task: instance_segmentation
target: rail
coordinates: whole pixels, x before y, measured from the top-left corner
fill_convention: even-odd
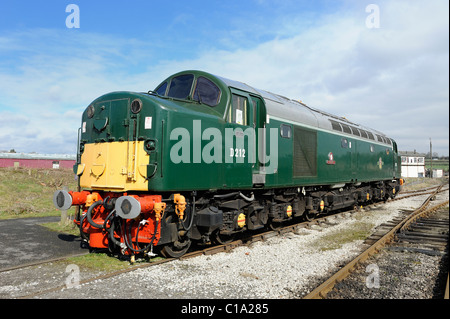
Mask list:
[[[367,249],[320,285],[303,298],[306,299],[316,299],[325,298],[328,293],[332,290],[336,283],[345,279],[358,264],[363,262],[376,253],[384,246],[393,240],[398,231],[409,226],[412,222],[421,217],[449,204],[448,200],[442,203],[427,209],[427,207],[432,199],[441,189],[443,185],[442,185],[435,190],[419,208],[415,210],[372,245]]]
[[[80,285],[97,280],[109,278],[141,268],[144,268],[157,265],[178,259],[183,260],[202,255],[211,255],[222,252],[227,252],[237,247],[260,241],[264,241],[275,236],[291,232],[295,232],[299,229],[312,226],[313,225],[319,225],[322,223],[326,223],[330,215],[327,215],[310,221],[306,221],[285,226],[275,230],[267,231],[250,235],[227,244],[208,247],[190,252],[178,258],[168,258],[141,264],[128,268],[90,278],[80,281]],[[44,294],[63,289],[66,285],[60,285],[60,286],[21,296],[16,298],[22,299],[25,298],[32,298]],[[19,266],[12,268],[17,269],[30,266],[31,264]],[[344,211],[333,215],[345,214],[350,211]],[[392,201],[405,199],[405,197],[392,199]],[[423,195],[423,193],[408,196],[416,196]],[[38,264],[42,264],[46,261],[38,262]],[[58,258],[58,260],[65,259],[63,258]],[[368,205],[369,208],[372,205]]]

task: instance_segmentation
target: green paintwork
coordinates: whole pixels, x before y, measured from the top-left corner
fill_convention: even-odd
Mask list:
[[[395,143],[393,147],[330,131],[305,126],[304,129],[315,133],[317,137],[316,156],[316,173],[310,176],[295,177],[293,169],[294,128],[303,124],[272,118],[267,124],[264,99],[253,92],[248,92],[229,87],[219,78],[201,71],[186,71],[173,75],[161,83],[170,82],[171,78],[181,74],[194,74],[196,79],[200,76],[210,79],[221,89],[220,103],[212,107],[192,100],[195,81],[189,97],[185,100],[162,97],[155,94],[124,92],[113,92],[100,97],[91,103],[95,110],[93,118],[88,118],[87,108],[83,114],[80,139],[82,151],[84,144],[141,140],[152,146],[147,150],[150,155],[148,163],[148,188],[152,192],[228,189],[250,189],[254,186],[252,178],[254,173],[258,173],[265,166],[258,162],[249,164],[249,141],[251,137],[236,131],[241,129],[266,127],[266,153],[270,150],[270,139],[268,131],[272,128],[278,130],[278,166],[276,172],[265,175],[265,188],[289,187],[296,186],[366,182],[400,178],[400,165]],[[248,126],[227,122],[227,115],[232,99],[232,93],[238,94],[248,100]],[[215,132],[222,132],[220,146],[221,156],[215,159],[219,162],[205,163],[202,152],[209,152],[208,146],[217,136],[209,136]],[[233,149],[239,139],[244,140],[246,156],[243,163],[237,163],[239,156],[231,157],[230,145],[226,145],[226,129],[233,132]],[[171,158],[171,151],[180,145],[184,133],[188,134],[189,142],[189,154],[184,162],[174,163]],[[290,138],[280,137],[279,130],[283,123],[292,126],[292,134]],[[136,99],[142,100],[142,110],[136,115],[130,111],[131,102]],[[342,148],[341,139],[346,137],[352,148]],[[332,161],[328,158],[330,151],[333,155]],[[258,130],[254,139],[258,140]],[[251,100],[255,100],[255,107]],[[256,146],[256,155],[259,151]]]

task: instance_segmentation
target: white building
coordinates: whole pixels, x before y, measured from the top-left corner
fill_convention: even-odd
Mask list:
[[[442,169],[433,169],[433,176],[431,177],[436,178],[440,178],[444,176],[443,171]]]
[[[401,176],[406,178],[409,177],[425,177],[425,154],[418,153],[414,152],[410,152],[406,151],[407,152],[400,151],[401,159]]]

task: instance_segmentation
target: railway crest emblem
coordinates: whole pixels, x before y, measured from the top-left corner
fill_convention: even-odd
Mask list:
[[[336,161],[335,163],[334,157],[332,152],[329,152],[328,155],[328,160],[325,162],[329,165],[335,165]]]
[[[380,157],[377,163],[378,166],[381,171],[383,164],[384,166],[384,162],[383,162],[381,157]]]

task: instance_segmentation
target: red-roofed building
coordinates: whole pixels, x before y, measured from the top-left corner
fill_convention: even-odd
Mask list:
[[[61,168],[66,169],[72,169],[72,168],[76,161],[76,155],[46,154],[37,154],[33,153],[29,154],[23,153],[0,153],[0,167],[19,167],[32,168],[53,169],[57,169]]]

